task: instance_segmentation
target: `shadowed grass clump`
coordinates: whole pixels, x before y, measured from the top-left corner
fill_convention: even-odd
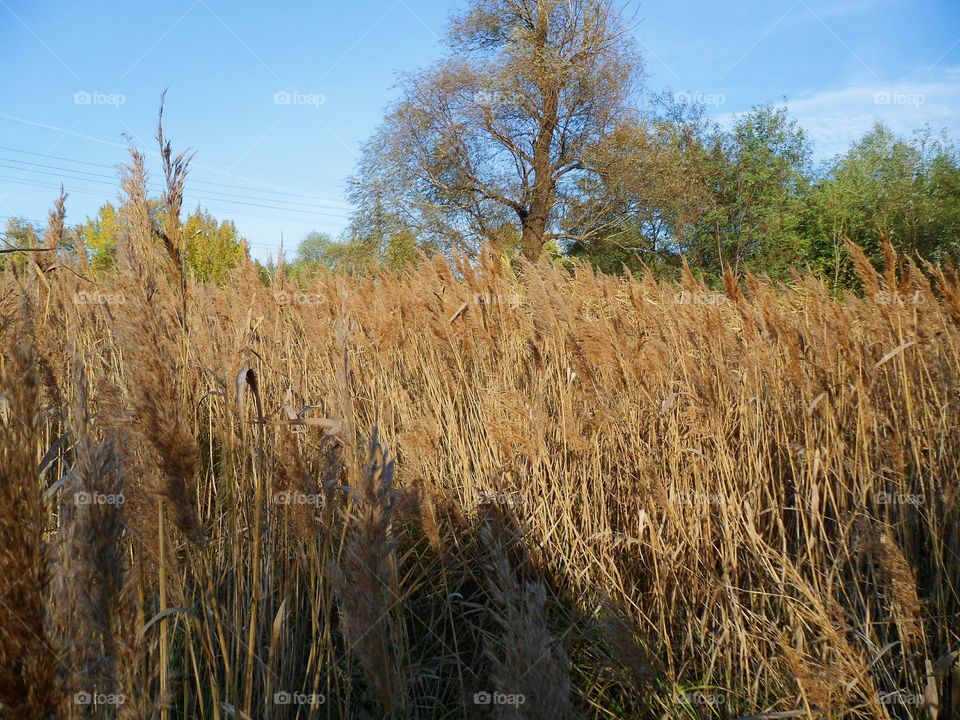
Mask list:
[[[31,336],[29,298],[22,297],[22,315],[9,306],[2,311],[4,335],[0,341],[0,511],[0,673],[0,708],[11,717],[39,718],[56,717],[56,709],[63,694],[57,648],[50,636],[46,609],[50,600],[49,546],[45,538],[48,510],[41,486],[36,480],[37,467],[41,457],[38,450],[44,443],[40,396],[41,390]]]

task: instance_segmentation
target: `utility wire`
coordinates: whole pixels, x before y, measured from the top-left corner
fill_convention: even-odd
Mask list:
[[[346,204],[340,201],[323,199],[319,196],[293,189],[279,188],[275,190],[254,188],[248,186],[217,182],[199,180],[198,183],[218,187],[236,189],[265,194],[272,194],[286,196],[293,194],[309,200],[314,200],[319,204],[329,205],[333,207],[341,207]],[[42,158],[55,160],[116,171],[120,163],[112,165],[23,150],[0,145],[0,150]],[[275,186],[251,180],[249,182],[269,188]],[[107,176],[102,174],[96,176],[116,180],[116,174]],[[192,165],[190,170],[194,172],[199,169]],[[45,166],[41,163],[30,163],[39,166]],[[11,162],[25,162],[17,160],[10,159]],[[207,172],[219,172],[215,170],[207,170]],[[74,172],[82,172],[78,170],[70,170]]]
[[[0,112],[0,120],[28,126],[42,128],[103,145],[111,146],[125,151],[129,150],[130,145],[75,132],[68,128],[64,128],[44,123],[34,122]],[[204,162],[228,166],[227,170],[228,176],[249,182],[260,183],[254,180],[230,173],[232,168],[247,168],[270,174],[291,177],[318,182],[326,182],[325,179],[275,170],[255,167],[234,162],[229,162],[207,158]],[[220,173],[221,171],[215,168],[205,166],[198,162],[193,162],[192,167],[203,170]],[[159,152],[155,150],[143,150],[146,155],[159,156]]]
[[[195,192],[200,198],[209,197],[218,201],[240,203],[251,206],[284,211],[297,211],[303,207],[312,213],[346,219],[347,214],[334,212],[329,206],[291,200],[265,198],[249,196],[236,193],[225,193],[188,189],[187,194],[192,196]],[[33,163],[24,168],[20,166],[24,162],[0,156],[0,168],[10,169],[23,172],[56,177],[65,180],[81,181],[117,187],[117,179],[106,175],[68,168],[63,168],[40,163]],[[76,177],[81,174],[86,177]]]
[[[276,220],[286,220],[306,222],[322,218],[330,218],[338,220],[347,220],[346,216],[321,210],[292,207],[283,207],[262,203],[257,203],[247,200],[236,200],[220,197],[211,197],[211,202],[203,202],[203,196],[194,196],[189,191],[185,195],[185,206],[193,205],[196,199],[197,204],[210,211],[222,214]],[[24,186],[41,188],[56,191],[60,189],[60,183],[47,184],[36,178],[0,176],[0,181],[5,181]],[[64,182],[65,189],[72,194],[104,198],[104,193],[83,185],[74,186]],[[257,207],[282,213],[282,216],[249,213],[233,208],[222,207],[220,203],[245,207]],[[113,187],[117,186],[113,183],[83,178],[64,178],[73,182],[84,182]],[[54,177],[63,178],[59,174]],[[43,173],[48,176],[53,173]]]
[[[267,215],[255,213],[248,213],[238,210],[205,205],[204,209],[216,214],[223,220],[228,220],[234,217],[241,217],[253,219],[295,223],[312,226],[318,229],[337,232],[338,230],[320,221],[316,222],[309,218]],[[16,182],[21,185],[55,191],[59,190],[59,184],[46,184],[34,181],[11,178],[0,176],[0,181],[8,180]],[[103,198],[103,193],[87,189],[70,188],[68,194],[82,195],[90,197]],[[45,224],[46,220],[35,224]]]

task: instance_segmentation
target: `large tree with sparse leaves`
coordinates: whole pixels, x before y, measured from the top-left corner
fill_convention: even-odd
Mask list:
[[[365,150],[355,182],[354,198],[359,205],[358,219],[368,218],[374,205],[380,215],[416,233],[421,240],[441,250],[470,250],[482,242],[511,236],[506,228],[514,225],[524,256],[535,261],[549,240],[566,238],[564,215],[582,190],[584,176],[595,172],[588,161],[592,149],[630,115],[631,100],[639,74],[639,60],[628,29],[609,0],[472,0],[467,10],[453,21],[447,39],[449,55],[436,65],[405,80],[401,96]]]

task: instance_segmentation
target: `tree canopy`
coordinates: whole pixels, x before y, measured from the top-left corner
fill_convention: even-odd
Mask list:
[[[515,227],[524,256],[534,261],[550,239],[565,237],[563,218],[581,193],[584,177],[596,172],[587,160],[592,149],[629,117],[631,96],[639,76],[639,60],[624,24],[607,0],[475,0],[467,11],[453,20],[447,39],[450,55],[433,67],[405,79],[402,95],[365,149],[356,180],[355,198],[360,204],[359,218],[376,214],[402,226],[442,250],[474,250],[480,242],[502,240],[508,226]]]
[[[879,125],[833,161],[815,167],[811,142],[784,105],[762,104],[720,125],[705,118],[704,108],[668,94],[641,96],[642,60],[621,17],[608,0],[474,0],[452,22],[446,39],[447,53],[437,64],[403,79],[400,95],[365,147],[349,192],[356,209],[345,237],[347,248],[328,248],[327,257],[345,254],[353,269],[395,264],[416,251],[473,254],[485,242],[511,259],[521,254],[534,261],[543,253],[582,258],[609,272],[643,266],[674,273],[684,261],[702,273],[718,277],[726,266],[779,277],[805,266],[821,273],[839,288],[854,279],[844,242],[853,240],[879,262],[881,240],[888,237],[902,253],[930,260],[957,260],[960,232],[960,164],[954,144],[926,128],[908,140]]]
[[[225,280],[228,272],[239,264],[247,254],[246,241],[240,236],[234,223],[228,220],[220,222],[208,212],[198,207],[184,219],[183,234],[186,241],[186,260],[188,269],[200,280],[218,282]],[[106,272],[111,268],[122,229],[120,208],[106,202],[99,210],[95,218],[89,218],[72,230],[80,241],[79,246],[84,248],[94,272]],[[150,201],[150,210],[158,227],[162,222],[163,209],[158,201]]]

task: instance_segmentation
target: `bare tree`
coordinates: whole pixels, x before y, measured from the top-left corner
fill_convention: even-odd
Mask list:
[[[640,64],[626,24],[608,0],[473,0],[469,9],[452,23],[448,38],[449,56],[438,64],[405,80],[403,95],[364,152],[353,196],[362,206],[369,199],[441,248],[469,249],[479,240],[504,237],[505,225],[518,226],[521,250],[530,261],[538,259],[545,241],[558,233],[567,204],[579,193],[584,175],[593,172],[587,161],[592,148],[630,114],[630,100],[640,74]]]

